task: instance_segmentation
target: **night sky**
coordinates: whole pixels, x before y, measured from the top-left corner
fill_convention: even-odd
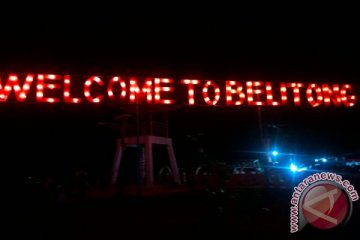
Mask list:
[[[14,10],[0,15],[0,72],[5,73],[13,72],[22,73],[31,72],[42,73],[108,75],[116,74],[181,78],[219,79],[284,81],[345,82],[360,84],[358,23],[360,17],[350,12],[271,11],[248,10],[228,6],[224,9],[211,5],[209,10],[196,7],[187,7],[183,10],[173,7],[167,11],[159,10],[133,8],[96,5],[76,9],[72,6],[60,6],[51,8],[47,11],[37,10]],[[13,167],[20,165],[23,172],[40,170],[39,166],[45,169],[73,169],[83,165],[97,168],[103,174],[109,170],[114,152],[115,133],[97,122],[110,121],[125,110],[118,106],[57,106],[2,103],[0,107],[1,145],[2,158]],[[270,138],[286,147],[285,151],[318,155],[344,154],[359,151],[360,145],[359,130],[360,110],[358,105],[355,109],[266,108],[262,109],[263,136]],[[180,159],[188,159],[185,153],[191,144],[185,135],[201,133],[202,143],[209,156],[223,160],[237,158],[234,152],[263,150],[259,140],[260,136],[257,108],[189,108],[185,106],[168,110],[170,130]],[[273,125],[280,126],[280,131],[274,131]]]

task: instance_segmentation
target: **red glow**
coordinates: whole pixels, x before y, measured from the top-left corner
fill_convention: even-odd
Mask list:
[[[280,83],[280,87],[281,103],[283,105],[287,105],[288,102],[287,93],[286,83]]]
[[[183,84],[184,84],[188,85],[188,103],[189,105],[193,105],[195,104],[195,100],[194,96],[195,94],[194,85],[196,85],[200,83],[200,81],[198,80],[193,80],[185,79],[180,82]]]
[[[93,76],[89,78],[88,78],[84,84],[84,95],[86,99],[90,102],[95,103],[100,103],[103,99],[104,96],[99,94],[95,97],[94,98],[91,94],[91,87],[93,83],[97,83],[97,85],[102,86],[104,86],[104,84],[102,80],[98,77],[97,76]]]
[[[344,84],[341,89],[340,93],[341,95],[341,99],[343,103],[346,107],[351,107],[355,106],[356,102],[356,96],[354,95],[347,95],[347,92],[352,93],[353,91],[353,87],[349,84]]]
[[[203,98],[206,104],[211,105],[216,105],[220,98],[220,88],[215,83],[211,81],[207,81],[204,85],[202,91],[203,94]],[[209,96],[209,91],[210,85],[213,89],[214,94],[214,98],[212,101]]]
[[[243,92],[243,86],[235,81],[226,81],[226,101],[227,105],[242,105],[245,101],[246,96],[245,95]],[[234,101],[233,98],[234,95],[238,100]]]
[[[63,95],[65,104],[66,103],[80,103],[81,101],[81,99],[79,98],[72,98],[70,93],[71,85],[71,80],[70,75],[64,75],[64,90]]]
[[[161,92],[170,92],[174,91],[174,88],[172,87],[166,86],[162,86],[162,84],[173,84],[173,79],[163,78],[155,78],[154,80],[155,98],[155,103],[162,104],[173,104],[174,102],[174,100],[170,99],[161,99]]]
[[[333,86],[331,90],[331,87],[327,84],[322,84],[322,90],[324,101],[325,106],[330,106],[332,102],[334,105],[335,106],[340,106],[342,102],[341,100],[340,89],[339,85],[338,84],[334,84],[331,86]]]
[[[131,103],[135,103],[140,101],[139,98],[141,98],[140,89],[138,85],[138,80],[135,78],[131,78],[129,82],[130,82],[130,91],[129,100]],[[146,94],[146,99],[147,103],[152,103],[152,97],[153,99],[152,90],[152,79],[148,78],[145,82],[142,89],[142,93]]]
[[[38,74],[37,79],[37,86],[36,97],[38,102],[46,102],[51,103],[60,102],[60,98],[46,97],[44,97],[44,91],[47,90],[53,90],[60,89],[61,87],[60,83],[47,83],[50,82],[55,82],[60,81],[62,77],[61,75],[47,74]]]
[[[307,99],[309,103],[312,107],[316,107],[320,105],[321,104],[323,100],[322,91],[320,87],[316,84],[310,84],[307,89],[306,92]],[[314,97],[314,90],[315,92],[315,100]]]
[[[125,81],[121,78],[116,76],[116,77],[111,78],[110,82],[109,82],[107,90],[109,99],[113,100],[120,99],[125,99],[126,95],[126,85]],[[114,95],[114,88],[115,84],[119,84],[120,88],[120,95],[117,99]]]
[[[29,90],[34,78],[34,74],[28,74],[22,87],[20,87],[19,79],[17,75],[15,74],[10,74],[6,83],[4,87],[2,86],[2,82],[0,77],[0,101],[5,101],[7,100],[12,89],[14,90],[16,99],[17,101],[22,102],[26,100]]]
[[[258,95],[266,93],[265,92],[264,90],[265,89],[259,88],[264,86],[264,84],[265,83],[256,81],[256,82],[250,81],[246,82],[247,90],[247,100],[249,105],[256,105],[258,106],[265,105],[265,102],[259,100],[260,96]],[[255,96],[256,100],[255,102],[254,98]]]
[[[282,82],[278,83],[261,81],[225,81],[225,87],[214,80],[203,81],[192,79],[182,79],[180,83],[186,95],[185,99],[181,99],[182,95],[176,94],[178,85],[172,78],[142,78],[111,76],[101,78],[93,76],[89,78],[84,78],[80,76],[45,74],[32,74],[24,75],[10,74],[0,78],[0,101],[37,102],[55,103],[61,101],[65,103],[79,103],[83,102],[98,103],[108,101],[134,104],[183,104],[194,105],[198,104],[207,105],[217,105],[225,103],[226,105],[271,106],[294,106],[299,107],[308,105],[314,107],[322,106],[326,107],[335,106],[354,107],[357,103],[357,89],[349,84],[306,83],[292,82],[288,83]],[[83,91],[77,88],[83,86]],[[227,99],[221,100],[224,95]],[[175,100],[174,94],[178,95]]]
[[[294,99],[293,99],[295,107],[296,106],[300,106],[301,104],[300,90],[304,85],[301,83],[290,83],[286,85],[288,86],[286,87],[289,87],[293,89],[293,95]]]
[[[272,86],[271,82],[266,82],[266,93],[267,101],[267,105],[272,106],[277,106],[281,104],[277,101],[274,101],[273,98]]]

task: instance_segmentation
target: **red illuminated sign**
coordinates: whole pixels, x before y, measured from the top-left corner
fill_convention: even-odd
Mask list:
[[[231,80],[223,81],[188,79],[175,80],[170,78],[143,78],[112,76],[108,77],[94,76],[81,76],[46,74],[10,74],[0,76],[0,102],[27,102],[68,103],[76,104],[83,103],[107,103],[146,104],[169,105],[176,104],[193,105],[228,106],[280,106],[341,107],[354,107],[357,103],[357,92],[351,84],[339,83],[315,83],[293,82],[289,83],[283,82],[255,81],[235,81]]]

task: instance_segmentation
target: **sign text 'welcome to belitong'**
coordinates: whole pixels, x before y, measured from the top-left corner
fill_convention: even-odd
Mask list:
[[[173,104],[184,105],[235,106],[290,106],[299,107],[303,106],[318,107],[354,107],[357,103],[358,89],[348,83],[288,82],[254,81],[244,80],[246,81],[231,80],[218,81],[210,80],[186,79],[177,80],[170,78],[144,78],[121,76],[89,76],[45,74],[20,74],[0,74],[0,102],[28,102],[61,103],[77,104],[82,103],[96,104],[103,103],[171,105]]]

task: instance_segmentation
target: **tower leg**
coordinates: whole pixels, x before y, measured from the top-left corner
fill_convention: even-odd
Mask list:
[[[147,136],[145,139],[145,176],[146,180],[145,183],[147,187],[152,187],[154,183],[154,179],[153,162],[153,151],[152,147],[153,143],[152,142],[151,137]]]
[[[114,158],[112,170],[111,175],[110,184],[116,184],[118,176],[119,169],[123,152],[123,148],[122,139],[118,138],[120,139],[117,139],[116,150],[115,156]]]
[[[179,172],[175,156],[171,140],[168,141],[170,142],[166,145],[169,157],[170,162],[170,166],[173,173],[174,181],[175,183],[179,184],[181,183],[180,179]]]
[[[181,182],[179,172],[171,139],[155,136],[147,135],[149,136],[142,136],[138,139],[134,137],[126,138],[125,137],[124,142],[125,146],[131,145],[135,145],[139,143],[144,145],[145,149],[144,154],[144,171],[145,183],[147,187],[154,187],[154,178],[153,155],[153,144],[166,145],[170,163],[170,167],[172,171],[175,184],[180,184]],[[112,183],[116,183],[117,176],[119,168],[122,152],[123,147],[120,142],[118,145],[116,155],[113,166],[112,177]]]

